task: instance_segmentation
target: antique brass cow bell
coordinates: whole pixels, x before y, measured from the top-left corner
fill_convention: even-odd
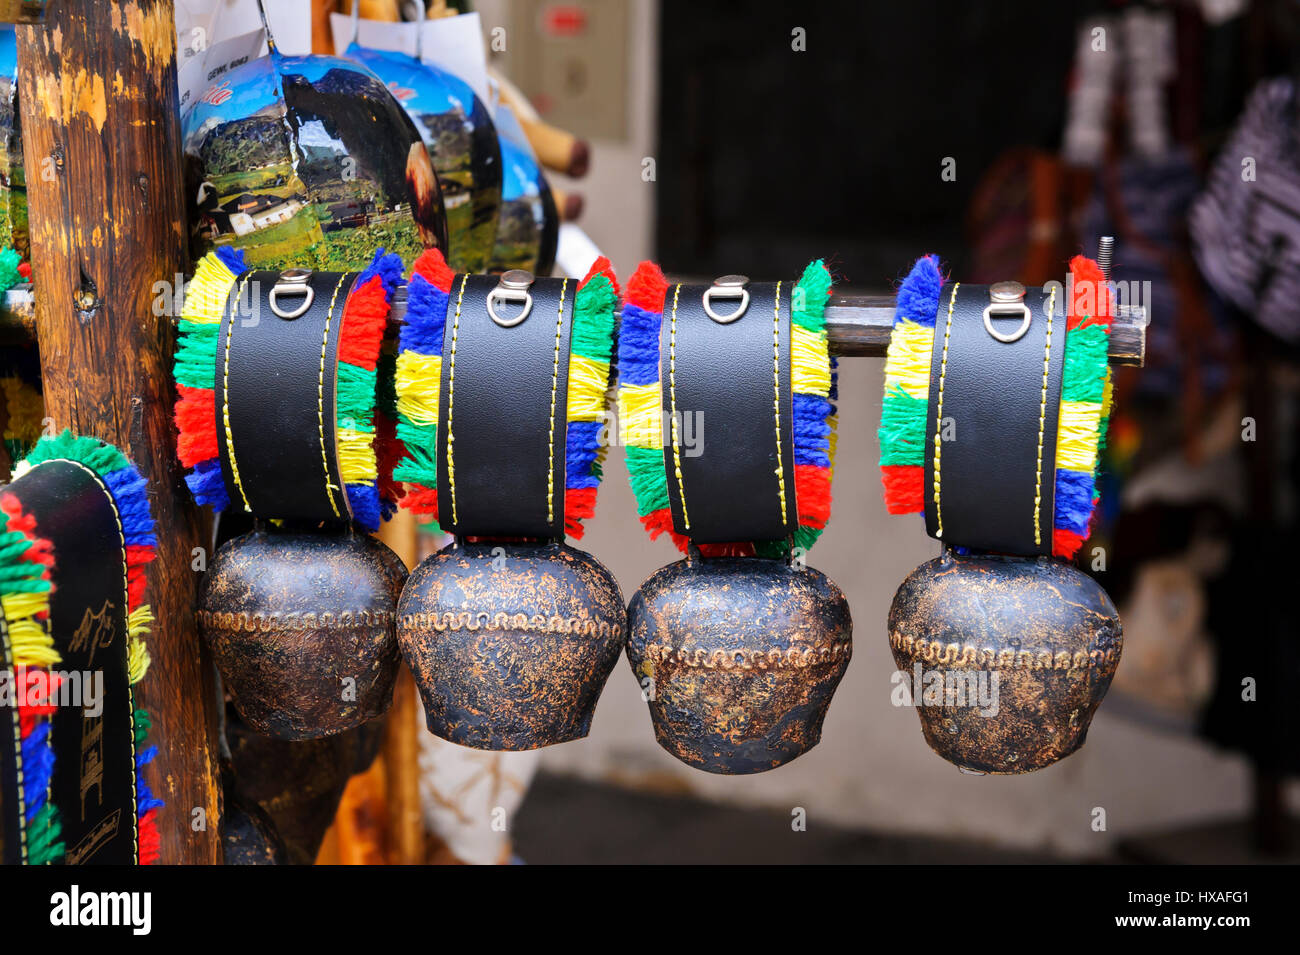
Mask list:
[[[398,662],[394,612],[406,568],[388,548],[358,531],[375,531],[395,492],[382,466],[390,430],[381,428],[384,409],[376,407],[377,367],[390,296],[402,276],[398,257],[379,255],[365,272],[338,274],[293,269],[283,273],[248,271],[240,252],[225,249],[203,259],[187,295],[176,366],[180,458],[191,471],[186,480],[199,502],[254,517],[254,531],[224,543],[211,560],[200,591],[198,622],[236,708],[251,729],[280,739],[303,740],[341,733],[380,715],[389,707]]]
[[[397,366],[399,431],[410,454],[393,472],[408,483],[407,506],[436,518],[443,529],[456,534],[456,542],[423,562],[413,573],[398,605],[398,643],[423,698],[429,731],[454,743],[486,750],[525,750],[586,737],[597,700],[622,647],[626,621],[622,595],[613,576],[594,557],[562,544],[565,533],[581,536],[581,520],[594,510],[617,290],[606,260],[599,260],[585,280],[537,279],[522,270],[495,276],[454,275],[435,252],[421,257],[410,280],[408,309]]]
[[[917,568],[898,589],[889,616],[889,640],[898,667],[908,678],[927,742],[937,753],[968,772],[1019,773],[1046,767],[1077,750],[1117,668],[1123,633],[1114,605],[1099,584],[1068,564],[1088,532],[1095,494],[1093,472],[1109,406],[1107,335],[1109,305],[1098,266],[1080,256],[1072,264],[1076,298],[1068,303],[1055,292],[1002,282],[990,287],[944,282],[933,258],[920,259],[902,286],[888,360],[880,436],[886,503],[892,513],[923,511],[928,533],[945,544],[942,556]],[[1083,309],[1081,294],[1097,307]]]
[[[784,765],[818,743],[826,710],[851,657],[851,617],[845,596],[828,577],[804,565],[802,558],[828,520],[835,391],[825,332],[824,307],[831,286],[829,272],[817,261],[797,283],[752,284],[745,276],[728,276],[709,286],[669,286],[656,266],[644,262],[630,283],[620,336],[620,410],[629,469],[643,522],[653,537],[666,531],[689,557],[656,572],[629,603],[627,654],[648,705],[658,742],[666,751],[698,769],[723,774],[756,773]]]

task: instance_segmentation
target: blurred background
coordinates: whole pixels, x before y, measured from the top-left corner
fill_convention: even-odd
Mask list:
[[[1121,671],[1080,753],[1026,777],[965,776],[927,749],[912,711],[892,705],[885,617],[896,585],[937,550],[914,518],[886,515],[875,465],[883,361],[852,358],[841,363],[840,433],[832,523],[808,559],[843,587],[855,615],[855,657],[830,709],[821,745],[791,764],[757,777],[715,777],[688,769],[656,746],[634,676],[620,663],[603,695],[589,740],[543,751],[539,778],[520,812],[515,847],[526,861],[1016,860],[1295,861],[1297,728],[1300,628],[1283,602],[1293,565],[1285,539],[1295,524],[1299,308],[1251,309],[1228,281],[1212,286],[1200,261],[1248,242],[1274,257],[1271,273],[1294,270],[1300,239],[1300,209],[1284,186],[1269,207],[1286,209],[1266,226],[1231,193],[1210,195],[1216,161],[1235,177],[1248,153],[1297,187],[1295,78],[1300,77],[1300,5],[1291,0],[1152,3],[758,3],[739,6],[672,0],[568,3],[476,0],[486,30],[504,25],[511,43],[489,59],[527,94],[541,116],[591,141],[590,173],[558,185],[585,198],[580,225],[626,276],[642,258],[657,260],[673,277],[794,277],[811,258],[824,257],[841,282],[864,292],[890,292],[919,254],[937,252],[954,276],[976,281],[1061,279],[1070,254],[1095,254],[1098,235],[1116,235],[1115,279],[1149,282],[1153,320],[1146,368],[1120,377],[1101,527],[1081,553],[1122,610],[1126,643]],[[582,544],[615,572],[626,596],[677,553],[666,540],[647,541],[618,454],[612,453],[595,518]],[[1259,99],[1280,85],[1285,122],[1261,123]],[[1188,217],[1196,202],[1224,202],[1194,236]],[[1253,113],[1255,142],[1228,142]],[[807,833],[790,832],[794,807],[808,810]],[[1243,702],[1244,679],[1257,680],[1257,698]],[[1105,808],[1105,831],[1095,829],[1094,808]],[[1215,238],[1215,221],[1238,239]]]

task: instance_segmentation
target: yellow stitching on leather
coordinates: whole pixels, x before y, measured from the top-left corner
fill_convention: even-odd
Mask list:
[[[675,396],[675,337],[678,301],[681,285],[676,285],[674,289],[670,328],[670,365],[669,383],[672,442],[675,474],[679,488],[684,530],[689,532],[690,528],[689,518],[684,493],[684,486],[681,465],[679,426]]]
[[[1042,457],[1045,428],[1045,414],[1050,364],[1053,326],[1055,287],[1053,287],[1049,296],[1041,397],[1037,460],[1036,485],[1034,503],[1034,538],[1036,546],[1041,546],[1041,498],[1042,476]]]
[[[459,321],[464,291],[469,275],[463,275],[456,303],[453,324],[453,332],[449,360],[448,405],[448,413],[446,447],[448,479],[448,483],[452,507],[452,525],[457,524],[457,505],[454,473],[453,428],[454,394],[455,355],[458,336]]]
[[[778,477],[778,493],[783,527],[788,527],[789,522],[783,464],[781,432],[780,390],[780,298],[782,282],[777,282],[775,290],[773,359],[774,375],[774,405],[777,460],[776,473]]]
[[[941,437],[943,421],[942,413],[947,359],[952,319],[956,296],[960,285],[959,281],[953,287],[947,313],[939,379],[939,386],[936,410],[936,429],[933,440],[934,446],[933,463],[934,467],[933,496],[936,508],[936,537],[941,539],[943,532],[941,504]]]
[[[554,524],[554,462],[555,458],[554,447],[555,413],[558,385],[558,369],[563,326],[564,310],[568,278],[562,282],[557,315],[550,410],[550,425],[548,451],[548,485],[547,490],[548,524]]]
[[[222,403],[223,424],[226,437],[226,454],[234,482],[243,502],[245,511],[251,513],[251,506],[244,491],[237,464],[230,421],[228,402],[228,389],[230,346],[237,315],[232,314],[231,318],[227,325],[227,333],[224,352]],[[239,284],[232,307],[237,308],[249,280],[247,275]]]
[[[339,291],[348,275],[344,274],[340,278],[332,296],[325,320],[318,383],[318,430],[326,490],[332,511],[335,517],[341,517],[335,495],[339,488],[330,483],[330,471],[326,447],[326,440],[324,426],[324,407],[323,388],[328,348],[329,332]]]

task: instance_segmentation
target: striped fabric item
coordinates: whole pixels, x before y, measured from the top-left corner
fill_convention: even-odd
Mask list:
[[[430,249],[416,261],[408,286],[408,307],[396,361],[397,434],[407,453],[394,470],[394,478],[407,484],[401,505],[437,521],[437,433],[444,333],[455,275],[438,251]],[[583,521],[593,515],[606,447],[601,439],[606,420],[606,398],[610,380],[615,311],[620,293],[609,259],[597,258],[575,294],[567,398],[565,505],[565,532],[578,540],[584,535]]]
[[[1252,316],[1261,326],[1291,344],[1300,340],[1300,228],[1300,165],[1296,159],[1300,141],[1296,131],[1297,99],[1295,81],[1288,76],[1264,81],[1251,93],[1242,116],[1213,165],[1204,190],[1191,209],[1188,219],[1194,254],[1207,281],[1221,296]]]
[[[1108,357],[1109,326],[1113,316],[1113,305],[1098,264],[1082,255],[1070,261],[1071,284],[1056,453],[1053,555],[1072,559],[1087,536],[1097,498],[1094,478],[1110,412],[1111,393]],[[887,354],[879,438],[881,471],[886,508],[890,514],[923,513],[927,413],[936,315],[944,279],[937,255],[919,258],[898,289],[894,326]]]
[[[628,283],[619,332],[618,402],[621,438],[626,450],[626,464],[642,524],[653,539],[666,532],[680,551],[686,551],[689,539],[674,532],[663,455],[664,446],[660,362],[660,336],[669,284],[657,264],[642,262]],[[824,311],[833,281],[823,261],[817,260],[807,267],[792,293],[791,360],[794,422],[795,488],[799,525],[794,534],[794,546],[806,552],[818,540],[829,519],[836,430],[837,368],[828,351]],[[703,556],[784,556],[789,546],[784,541],[701,544]]]

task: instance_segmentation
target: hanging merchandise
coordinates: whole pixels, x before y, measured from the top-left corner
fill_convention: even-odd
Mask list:
[[[153,560],[156,541],[145,481],[130,461],[110,444],[66,432],[42,439],[16,470],[16,480],[0,492],[1,640],[6,682],[16,696],[3,707],[10,712],[0,757],[3,780],[3,856],[6,862],[84,864],[152,864],[158,857],[157,812],[164,804],[154,796],[144,775],[157,750],[145,744],[151,725],[148,713],[136,705],[133,689],[146,675],[151,660],[144,641],[154,617],[144,601],[145,565]]]
[[[17,96],[17,55],[15,29],[12,24],[0,24],[0,249],[13,251],[20,260],[27,257],[30,251],[28,231],[27,199],[20,124],[20,114]]]
[[[449,244],[447,258],[453,268],[464,273],[486,271],[494,243],[502,195],[502,159],[496,131],[487,109],[468,84],[445,70],[421,61],[418,45],[423,31],[412,25],[418,48],[414,58],[402,52],[365,46],[358,43],[354,16],[353,40],[343,55],[365,66],[381,79],[410,116],[427,147],[438,176],[446,213]],[[355,16],[361,5],[353,4]]]
[[[503,168],[502,202],[493,252],[488,271],[499,272],[520,269],[541,276],[549,275],[554,266],[558,242],[559,219],[555,200],[540,166],[515,115],[507,105],[499,104],[496,114]]]
[[[244,249],[250,267],[282,270],[298,266],[337,271],[362,269],[379,246],[411,260],[425,248],[448,248],[447,226],[439,183],[420,133],[382,81],[359,63],[328,56],[285,56],[271,42],[268,56],[229,55],[232,42],[246,51],[248,38],[237,38],[207,52],[208,80],[183,118],[186,172],[196,255],[214,248]]]
[[[393,473],[409,485],[403,504],[434,519],[457,540],[413,570],[398,607],[400,649],[419,686],[430,732],[448,741],[485,750],[523,750],[586,737],[598,697],[622,647],[626,619],[621,594],[613,575],[589,555],[562,543],[566,534],[581,538],[583,520],[593,514],[600,477],[617,287],[607,259],[598,259],[582,282],[511,271],[499,277],[454,274],[439,254],[430,251],[417,261],[408,288],[408,307],[397,360],[398,434],[409,453]]]
[[[1122,643],[1120,620],[1108,596],[1092,579],[1068,565],[1086,538],[1096,498],[1095,472],[1110,406],[1108,342],[1112,311],[1105,277],[1097,264],[1079,255],[1071,261],[1071,289],[1028,289],[1014,281],[985,286],[945,281],[935,256],[920,258],[901,286],[887,362],[879,437],[886,506],[891,513],[924,513],[927,533],[944,544],[943,555],[918,567],[899,588],[889,614],[890,643],[898,668],[912,677],[912,694],[927,741],[936,752],[965,770],[1000,773],[1028,772],[1056,762],[1078,749],[1118,664]]]
[[[187,292],[176,358],[178,453],[196,502],[253,515],[254,531],[224,544],[210,562],[200,597],[198,622],[241,717],[255,730],[284,739],[307,739],[341,732],[382,714],[390,704],[397,663],[393,609],[406,574],[400,559],[381,543],[360,532],[377,530],[384,510],[391,512],[397,493],[382,465],[392,458],[391,436],[376,432],[377,370],[391,296],[401,279],[401,259],[380,250],[363,272],[251,271],[239,250],[222,249],[203,258]]]
[[[1296,164],[1298,102],[1295,80],[1287,76],[1265,81],[1251,93],[1243,115],[1211,169],[1205,189],[1192,207],[1188,220],[1196,260],[1207,282],[1220,294],[1277,337],[1290,344],[1300,343],[1300,313],[1295,304],[1300,293],[1300,165]]]
[[[828,353],[824,311],[832,277],[819,260],[796,282],[752,283],[744,276],[723,276],[711,286],[669,285],[657,266],[643,262],[629,283],[619,338],[619,414],[629,473],[642,522],[653,537],[666,532],[688,557],[657,572],[643,584],[629,605],[627,656],[647,700],[659,745],[685,762],[710,773],[758,773],[785,764],[818,743],[825,712],[851,656],[851,620],[847,601],[837,585],[802,560],[828,522],[835,433],[835,366]]]

